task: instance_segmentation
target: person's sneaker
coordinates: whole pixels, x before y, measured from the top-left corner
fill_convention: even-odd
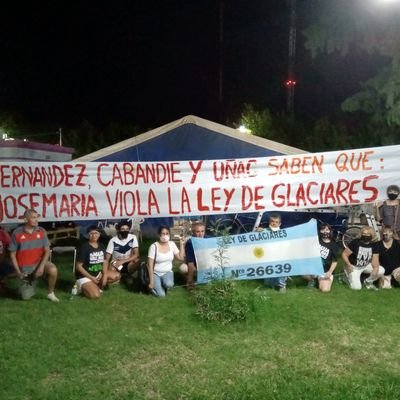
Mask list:
[[[53,302],[59,302],[59,300],[54,293],[53,291],[51,294],[50,292],[47,296],[48,299]]]
[[[286,287],[279,287],[278,290],[280,294],[285,294],[287,291]]]
[[[364,284],[367,290],[373,290],[377,291],[379,289],[371,282],[369,282],[365,281]]]
[[[314,280],[310,280],[309,282],[308,280],[307,287],[308,289],[312,289],[316,287],[316,284]]]

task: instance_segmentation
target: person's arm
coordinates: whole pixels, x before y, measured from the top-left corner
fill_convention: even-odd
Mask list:
[[[105,256],[102,267],[101,286],[103,289],[107,284],[108,275],[109,265],[109,261],[108,261]]]
[[[106,252],[105,256],[105,260],[106,260],[109,265],[110,263],[112,258],[112,254],[107,252]]]
[[[33,278],[37,278],[43,275],[45,267],[45,264],[48,262],[50,254],[50,248],[48,247],[44,249],[44,253],[40,262],[33,272]]]
[[[149,289],[154,289],[154,269],[155,265],[156,249],[156,244],[154,244],[149,247],[147,262],[147,266],[149,275],[149,286],[148,284]]]
[[[375,217],[378,222],[381,222],[382,217],[381,214],[381,207],[383,206],[383,202],[381,201],[375,203]]]
[[[349,259],[349,257],[352,253],[351,249],[345,248],[342,254],[342,258],[345,263],[345,267],[348,273],[354,272],[353,271],[354,267],[351,263]]]
[[[330,278],[335,270],[337,265],[337,261],[335,259],[334,262],[333,260],[329,269],[325,274],[325,278]]]
[[[15,251],[11,251],[13,252],[10,252],[10,256],[11,262],[14,268],[16,274],[18,278],[23,279],[25,276],[24,272],[23,274],[19,267],[16,256],[16,252]]]
[[[175,258],[180,261],[184,261],[185,259],[185,239],[186,238],[182,237],[180,239],[180,246],[178,252],[174,254]]]
[[[139,260],[139,250],[137,246],[136,248],[132,248],[131,251],[130,256],[126,258],[118,260],[114,260],[112,264],[112,266],[119,270],[119,269],[123,264],[133,262],[133,263],[137,263]]]
[[[376,276],[378,276],[379,272],[379,268],[380,264],[379,259],[379,253],[373,253],[372,260],[371,259],[372,270],[371,275]]]
[[[11,240],[11,238],[7,231],[0,228],[0,242],[2,242],[3,253],[1,254],[0,255],[0,263],[1,263],[8,258],[7,257],[9,254],[9,250],[8,250]]]

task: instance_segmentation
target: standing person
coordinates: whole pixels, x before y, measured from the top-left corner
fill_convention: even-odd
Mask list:
[[[319,236],[320,252],[324,270],[324,274],[318,277],[318,284],[320,292],[330,292],[333,280],[333,273],[336,268],[337,264],[337,260],[339,255],[339,248],[332,238],[333,233],[330,225],[326,224],[322,224],[319,229]],[[314,276],[308,276],[304,277],[308,280],[308,287],[314,287],[315,285]]]
[[[28,283],[32,285],[32,290],[25,291],[27,285],[21,284],[20,289],[21,297],[26,300],[33,296],[35,292],[33,284],[37,278],[46,275],[48,279],[48,291],[47,298],[51,301],[58,302],[59,300],[54,293],[57,277],[57,269],[55,265],[49,261],[50,251],[50,244],[45,230],[38,225],[39,214],[33,209],[25,210],[24,217],[24,225],[18,227],[13,231],[9,248],[11,261],[16,274],[25,284],[28,279]]]
[[[9,250],[8,252],[10,241],[11,243],[11,238],[7,231],[0,226],[0,292],[3,292],[5,290],[4,283],[5,278],[13,273],[14,269],[9,258]]]
[[[400,281],[400,242],[394,239],[394,232],[392,228],[388,226],[382,227],[382,240],[378,242],[378,251],[379,263],[384,269],[384,276],[381,278],[380,283],[381,288],[388,289],[392,288],[391,283],[392,276],[396,281]]]
[[[287,276],[279,276],[281,277],[268,278],[264,280],[264,282],[267,286],[271,286],[275,288],[281,293],[286,293],[287,289]],[[268,227],[266,229],[272,232],[280,230],[282,222],[281,217],[279,214],[271,214],[269,217]]]
[[[150,279],[149,287],[150,291],[158,297],[165,297],[167,289],[172,288],[174,284],[174,280],[173,271],[172,272],[174,258],[180,261],[184,261],[185,255],[184,247],[185,239],[181,236],[179,250],[173,241],[170,241],[170,228],[162,225],[158,230],[158,241],[154,243],[149,247],[148,254],[148,268]]]
[[[400,217],[399,213],[400,209],[400,201],[398,198],[400,191],[399,186],[395,185],[390,185],[387,189],[387,193],[388,199],[383,202],[376,205],[376,216],[378,221],[384,226],[389,226],[393,229],[394,233],[394,238],[398,240],[400,239]]]
[[[197,265],[192,242],[190,238],[185,242],[185,263],[180,265],[180,269],[182,273],[186,274],[186,286],[188,290],[194,289],[195,285],[195,276],[197,269]],[[192,236],[198,238],[205,238],[205,224],[200,221],[192,224],[191,228],[192,232]]]
[[[105,258],[105,248],[103,244],[99,242],[101,231],[97,226],[93,225],[88,228],[88,241],[81,246],[77,258],[75,275],[76,275],[78,290],[80,292],[86,297],[90,299],[97,299],[101,296],[102,290],[107,284],[107,268],[108,264]]]
[[[139,247],[138,241],[136,235],[130,233],[130,227],[128,221],[121,221],[116,225],[117,235],[110,239],[106,249],[106,260],[108,264],[108,283],[115,282],[120,280],[122,274],[126,275],[139,269],[140,264]]]
[[[376,242],[373,242],[373,229],[367,226],[361,227],[361,237],[357,239],[352,240],[342,254],[343,261],[345,262],[345,270],[349,283],[350,288],[356,290],[360,290],[362,286],[360,277],[362,273],[370,273],[369,277],[365,279],[364,283],[366,288],[369,289],[377,290],[377,288],[373,282],[379,279],[384,275],[384,271],[383,267],[379,265],[378,246]]]

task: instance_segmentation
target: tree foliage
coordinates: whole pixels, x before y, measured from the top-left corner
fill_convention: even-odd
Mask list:
[[[249,129],[253,135],[262,137],[312,152],[340,150],[347,148],[355,148],[372,147],[396,144],[400,142],[400,129],[396,126],[389,126],[381,121],[369,121],[363,118],[342,119],[338,121],[332,121],[332,118],[327,117],[323,117],[317,120],[305,121],[288,114],[282,114],[274,116],[269,110],[257,110],[253,107],[246,105],[242,113],[240,124],[244,124]]]
[[[343,102],[342,109],[348,112],[361,112],[369,114],[375,122],[382,121],[389,125],[400,125],[400,73],[399,69],[400,57],[400,4],[395,2],[386,3],[378,0],[357,0],[353,1],[343,0],[323,0],[318,3],[314,10],[313,22],[303,32],[306,38],[306,46],[311,52],[314,57],[324,54],[337,54],[344,57],[356,51],[369,55],[380,55],[382,59],[386,61],[386,65],[377,75],[362,83],[359,91]]]

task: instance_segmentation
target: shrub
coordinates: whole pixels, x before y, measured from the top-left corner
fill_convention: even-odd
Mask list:
[[[196,309],[196,314],[205,320],[212,321],[216,321],[224,325],[236,321],[246,320],[253,309],[253,305],[254,301],[252,293],[248,293],[240,292],[236,282],[226,279],[214,279],[203,287],[198,287],[194,294],[194,302]]]

